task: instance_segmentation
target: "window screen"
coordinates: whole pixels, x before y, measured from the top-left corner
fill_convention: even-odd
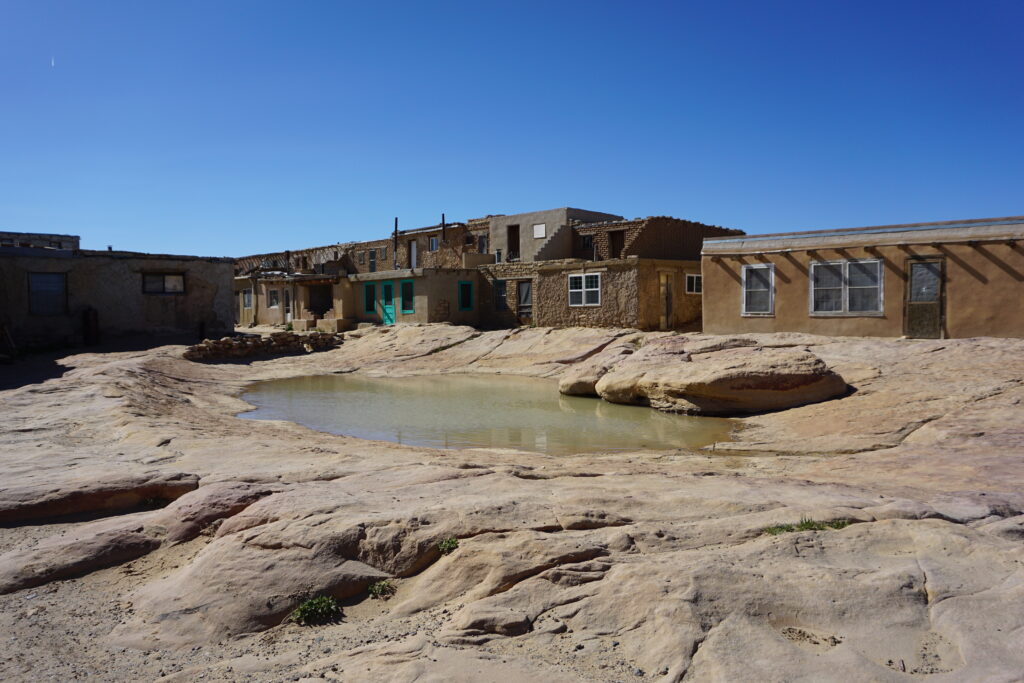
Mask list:
[[[837,313],[881,313],[881,262],[876,260],[848,261],[833,263],[811,263],[811,312],[820,314]]]
[[[177,273],[171,274],[143,274],[143,292],[150,294],[179,294],[184,293],[184,274]]]
[[[773,265],[751,265],[743,267],[743,314],[773,314]]]
[[[38,315],[61,315],[67,312],[66,273],[29,273],[29,299],[30,313]]]

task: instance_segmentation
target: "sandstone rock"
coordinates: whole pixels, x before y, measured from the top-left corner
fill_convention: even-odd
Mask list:
[[[148,500],[173,500],[198,487],[198,477],[193,474],[177,472],[149,472],[129,475],[115,470],[100,470],[80,473],[73,471],[57,480],[39,481],[35,483],[7,488],[0,492],[0,523],[25,522],[81,513],[103,511],[109,514],[134,508]]]
[[[692,355],[686,351],[685,339],[655,342],[653,350],[644,349],[618,364],[598,381],[595,388],[599,395],[609,402],[643,404],[665,411],[710,415],[733,415],[777,410],[826,400],[843,394],[847,390],[845,381],[829,369],[819,358],[807,351],[784,349],[738,348]]]

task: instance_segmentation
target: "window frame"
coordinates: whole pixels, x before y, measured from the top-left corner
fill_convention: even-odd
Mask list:
[[[546,223],[538,223],[536,224],[532,224],[532,231],[534,239],[542,239],[546,238]],[[540,229],[538,232],[538,228]]]
[[[600,272],[592,273],[584,273],[570,274],[567,279],[568,307],[600,307],[602,304],[601,290],[602,280]],[[587,292],[597,292],[597,301],[590,303],[587,302]],[[597,277],[597,283],[596,287],[587,287],[587,277]],[[572,293],[577,291],[580,292],[580,303],[572,303]],[[579,289],[573,289],[572,286],[574,279],[579,279],[581,285]]]
[[[142,293],[145,295],[170,296],[180,296],[187,294],[186,273],[182,271],[170,272],[150,272],[142,271]],[[156,276],[162,277],[162,290],[156,291],[147,289],[146,278]],[[181,291],[168,291],[166,278],[170,276],[181,278]]]
[[[376,283],[364,283],[363,288],[363,310],[364,314],[377,314],[376,303],[377,299],[376,288]]]
[[[472,281],[463,280],[459,280],[457,284],[457,295],[458,311],[473,311],[475,308],[474,286]],[[463,285],[469,285],[469,306],[463,306],[462,297],[462,289]]]
[[[881,258],[867,258],[865,259],[816,260],[810,262],[808,269],[808,316],[815,317],[884,317],[884,264]],[[878,281],[878,310],[872,311],[849,311],[849,267],[850,263],[877,263]],[[843,309],[839,311],[814,311],[814,295],[815,291],[814,270],[815,266],[842,265],[841,301]]]
[[[439,236],[435,235],[430,235],[432,236],[428,236],[428,252],[435,252],[439,250],[440,240]]]
[[[696,273],[685,273],[685,293],[693,295],[702,296],[702,274]],[[690,284],[693,282],[697,283],[696,288],[695,288]]]
[[[759,263],[757,264],[743,264],[741,272],[741,317],[774,317],[775,313],[775,264],[771,263]],[[747,272],[754,269],[767,269],[769,272],[769,304],[767,312],[752,312],[747,310],[747,299],[746,295],[747,289]]]
[[[504,279],[496,279],[494,282],[495,300],[494,301],[495,311],[506,311],[510,310],[507,298],[507,288],[508,280]]]
[[[399,309],[402,314],[410,314],[415,313],[415,285],[413,279],[404,279],[399,281]],[[411,289],[410,304],[408,308],[406,306],[406,298],[404,294],[404,290],[407,283]]]
[[[252,298],[253,292],[252,288],[247,288],[242,290],[241,289],[242,299],[242,308],[245,310],[251,310],[253,306],[252,305]]]
[[[267,308],[279,308],[281,300],[280,292],[279,288],[267,289]]]
[[[68,273],[63,271],[55,272],[33,271],[26,274],[26,279],[28,299],[28,311],[30,315],[48,317],[64,316],[69,314],[68,295]],[[43,312],[36,310],[33,304],[33,291],[32,280],[35,275],[52,276],[61,276],[63,284],[60,310],[53,312]]]

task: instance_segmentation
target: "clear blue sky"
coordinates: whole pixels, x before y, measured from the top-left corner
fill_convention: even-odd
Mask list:
[[[758,232],[1024,214],[1024,1],[915,2],[850,0],[714,2],[349,2],[107,1],[0,0],[0,229],[80,234],[86,247],[230,256],[386,236],[396,214],[405,228],[484,215],[573,206],[633,216],[668,214]]]

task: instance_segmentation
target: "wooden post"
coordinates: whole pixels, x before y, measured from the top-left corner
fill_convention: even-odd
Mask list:
[[[398,217],[394,217],[393,245],[393,269],[397,270],[399,266],[398,255],[398,247],[399,243],[398,234]]]
[[[446,232],[446,226],[445,215],[446,214],[442,213],[441,222],[441,239],[442,243],[447,243]]]

